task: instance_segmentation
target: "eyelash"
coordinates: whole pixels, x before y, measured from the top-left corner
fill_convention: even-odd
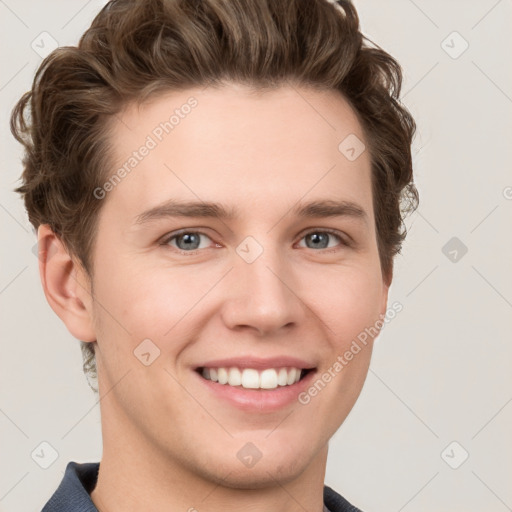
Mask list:
[[[160,243],[160,245],[170,247],[181,254],[191,255],[196,255],[198,251],[201,251],[205,249],[197,249],[189,251],[185,251],[169,245],[170,241],[184,234],[199,234],[211,239],[206,233],[200,231],[186,230],[172,233],[164,238]],[[342,246],[351,247],[351,243],[341,236],[339,232],[329,229],[313,229],[301,235],[300,241],[301,240],[310,234],[317,233],[325,233],[337,237],[340,241]],[[337,251],[340,249],[327,247],[314,252],[332,251]]]

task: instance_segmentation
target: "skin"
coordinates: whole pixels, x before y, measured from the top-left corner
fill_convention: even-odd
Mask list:
[[[369,151],[350,162],[337,148],[349,133],[365,140],[358,119],[340,93],[287,86],[257,94],[244,87],[228,84],[218,89],[207,88],[162,94],[140,108],[130,105],[112,122],[111,138],[116,170],[159,124],[193,95],[199,103],[103,200],[93,258],[93,282],[45,224],[39,228],[40,247],[53,257],[41,259],[40,272],[47,300],[75,338],[96,344],[103,442],[103,449],[98,482],[90,497],[101,512],[148,510],[241,510],[286,512],[307,510],[321,512],[328,443],[351,410],[364,384],[371,356],[372,339],[307,406],[297,402],[272,413],[249,414],[212,397],[191,370],[203,361],[248,354],[263,357],[290,355],[313,361],[321,375],[366,327],[374,325],[386,312],[389,284],[383,279],[378,254],[372,201]],[[237,219],[168,218],[137,226],[134,220],[140,213],[170,198],[219,202],[240,209]],[[288,213],[298,203],[324,199],[354,201],[368,213],[368,223],[351,217],[300,218]],[[183,240],[160,244],[164,236],[183,228],[202,233],[200,248],[187,254]],[[160,356],[147,367],[132,352],[147,337],[160,349]],[[235,250],[250,235],[263,247],[263,253],[249,265]],[[261,458],[251,469],[241,463],[236,453],[249,441],[263,453]],[[344,238],[329,236],[327,248],[313,246],[306,230],[315,232],[333,228]],[[349,247],[341,241],[353,239]]]

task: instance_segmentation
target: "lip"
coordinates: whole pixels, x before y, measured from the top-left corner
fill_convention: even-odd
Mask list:
[[[206,367],[208,368],[229,367],[237,367],[243,369],[248,368],[252,368],[260,370],[271,368],[294,367],[302,369],[314,369],[317,365],[295,357],[283,356],[268,358],[260,358],[252,356],[246,356],[242,357],[239,357],[211,360],[198,365],[194,369]]]
[[[225,404],[228,404],[248,413],[270,413],[284,408],[297,401],[299,394],[305,391],[319,372],[315,369],[310,371],[300,380],[292,385],[279,387],[272,389],[248,389],[240,387],[234,387],[227,384],[221,384],[206,379],[197,371],[192,372],[207,390],[210,395]]]

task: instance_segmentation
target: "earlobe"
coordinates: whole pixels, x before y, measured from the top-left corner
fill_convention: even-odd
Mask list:
[[[386,316],[388,299],[389,289],[390,285],[384,285],[383,294],[382,299],[381,312],[382,317]]]
[[[49,305],[64,323],[71,334],[76,338],[83,341],[96,341],[96,335],[94,329],[92,313],[93,299],[91,293],[90,281],[83,267],[70,256],[66,248],[60,239],[46,223],[38,227],[39,272],[44,292]]]
[[[389,275],[387,279],[383,279],[383,286],[382,295],[381,310],[380,312],[383,318],[386,315],[389,292],[390,287],[391,287],[393,275],[393,271],[391,270]]]

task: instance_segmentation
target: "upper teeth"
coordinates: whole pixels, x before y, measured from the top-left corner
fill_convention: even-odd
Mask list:
[[[207,379],[222,384],[227,384],[231,386],[241,386],[245,388],[258,389],[258,388],[269,389],[273,389],[279,386],[284,386],[293,384],[299,380],[301,375],[301,369],[292,367],[290,368],[270,369],[266,369],[260,372],[256,369],[246,368],[241,371],[236,367],[220,367],[218,368],[203,368],[202,372],[202,376]]]

